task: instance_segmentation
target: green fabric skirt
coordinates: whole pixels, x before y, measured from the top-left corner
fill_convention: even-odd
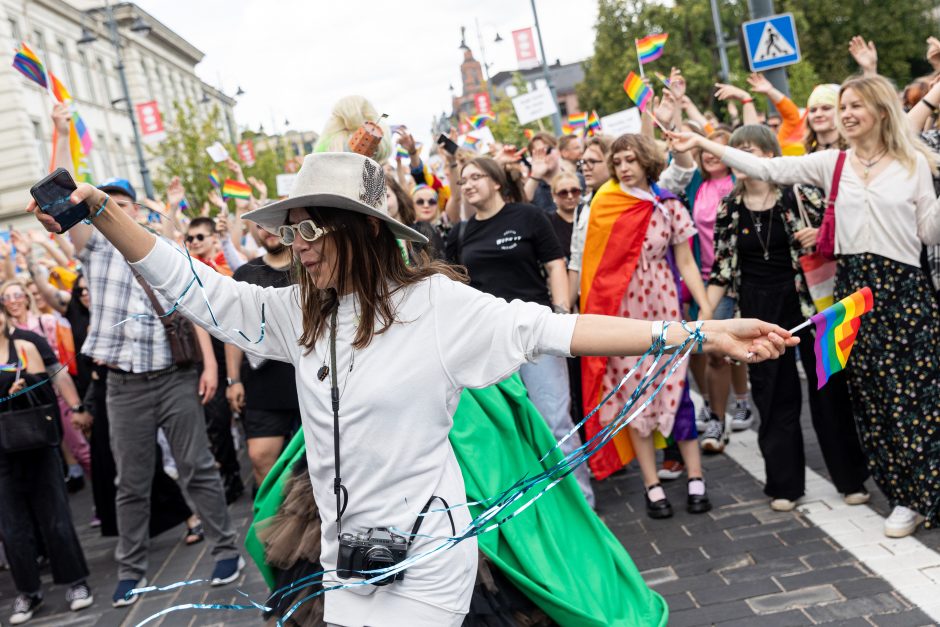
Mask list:
[[[665,626],[669,611],[662,597],[648,588],[623,546],[587,504],[573,476],[569,475],[518,517],[478,537],[480,550],[527,596],[557,623],[564,626]],[[450,439],[462,471],[469,503],[497,495],[520,478],[540,472],[539,458],[555,444],[552,434],[530,401],[518,376],[484,389],[464,391],[455,416]],[[259,489],[254,508],[254,521],[246,539],[246,547],[270,586],[274,582],[273,572],[264,562],[264,549],[256,534],[259,525],[275,514],[281,502],[283,487],[295,462],[305,453],[302,430],[291,441]],[[557,449],[543,464],[548,467],[563,456]],[[484,507],[471,505],[471,515],[479,515]]]

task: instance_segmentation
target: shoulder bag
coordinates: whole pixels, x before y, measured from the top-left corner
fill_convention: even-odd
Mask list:
[[[26,392],[6,401],[0,409],[0,452],[11,453],[58,446],[61,441],[61,428],[58,404],[53,395],[40,393],[41,387]],[[9,355],[11,360],[18,358],[13,339],[9,338]]]
[[[837,197],[840,180],[846,157],[846,151],[840,151],[835,166],[830,192],[828,196],[824,217],[817,237],[816,252],[828,259],[835,259],[834,247],[835,241],[835,221],[834,208]]]
[[[180,368],[185,368],[202,362],[202,356],[195,333],[194,324],[176,311],[167,315],[152,289],[144,279],[133,267],[129,266],[136,279],[146,293],[163,327],[170,345],[174,365]]]

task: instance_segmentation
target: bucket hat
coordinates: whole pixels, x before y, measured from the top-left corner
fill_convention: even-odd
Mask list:
[[[350,211],[377,218],[384,223],[397,238],[420,243],[429,242],[425,236],[394,219],[388,213],[385,178],[382,166],[370,158],[354,153],[315,153],[306,156],[294,182],[288,198],[245,213],[242,218],[255,222],[270,232],[277,232],[278,227],[286,224],[289,211],[294,208],[325,208]]]

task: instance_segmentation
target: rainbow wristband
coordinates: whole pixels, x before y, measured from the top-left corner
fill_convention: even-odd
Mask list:
[[[105,194],[105,198],[94,214],[94,215],[89,214],[89,217],[82,220],[83,224],[92,225],[92,218],[97,218],[105,209],[107,204],[110,199],[109,195]]]

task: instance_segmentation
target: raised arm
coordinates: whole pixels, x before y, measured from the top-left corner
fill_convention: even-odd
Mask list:
[[[917,235],[923,243],[929,245],[940,244],[940,200],[935,195],[930,170],[926,160],[918,156],[917,179],[917,195],[915,208],[917,224]]]
[[[936,77],[932,80],[930,89],[907,114],[910,125],[913,131],[919,135],[924,129],[929,118],[936,113],[940,104],[940,77]]]

